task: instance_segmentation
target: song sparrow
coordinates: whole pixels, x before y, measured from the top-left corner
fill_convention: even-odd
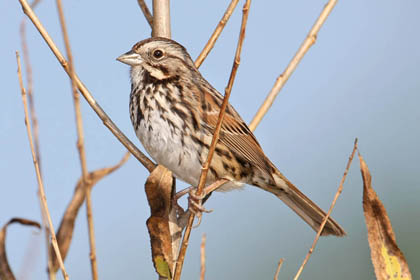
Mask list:
[[[151,38],[136,43],[130,51],[116,59],[131,66],[130,117],[137,135],[146,150],[155,161],[172,171],[176,177],[192,185],[197,186],[201,171],[201,166],[206,159],[223,98],[221,94],[205,80],[195,66],[185,48],[175,41],[164,38]],[[223,177],[231,181],[218,189],[224,191],[239,187],[244,183],[256,186],[277,196],[317,232],[326,214],[282,175],[265,155],[252,132],[232,106],[228,105],[213,159],[211,163],[206,183],[210,184]],[[331,235],[343,236],[346,232],[330,217],[321,235]]]

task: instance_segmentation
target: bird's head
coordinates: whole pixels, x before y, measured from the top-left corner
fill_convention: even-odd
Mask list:
[[[163,80],[177,76],[183,75],[183,73],[193,71],[196,69],[192,60],[184,47],[176,42],[165,38],[156,37],[154,38],[150,38],[139,42],[134,45],[130,51],[118,57],[117,60],[131,66],[133,71],[137,69],[144,69],[153,77],[158,80]]]

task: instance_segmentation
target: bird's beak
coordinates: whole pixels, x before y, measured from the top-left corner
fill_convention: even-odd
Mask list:
[[[143,61],[140,55],[132,51],[130,51],[120,56],[115,60],[117,60],[123,63],[127,64],[131,66],[135,66],[140,65]]]

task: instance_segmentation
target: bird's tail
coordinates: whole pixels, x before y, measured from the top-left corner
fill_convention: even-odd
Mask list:
[[[317,232],[318,231],[323,220],[326,215],[326,213],[312,201],[300,191],[278,171],[273,176],[276,182],[275,186],[264,185],[260,187],[272,193],[279,198],[297,214]],[[321,234],[323,236],[329,235],[342,236],[346,235],[345,231],[342,228],[336,221],[329,217]]]

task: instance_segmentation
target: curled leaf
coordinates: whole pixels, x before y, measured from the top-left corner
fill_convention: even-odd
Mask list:
[[[9,265],[6,253],[5,245],[6,233],[7,227],[11,224],[15,223],[19,223],[22,225],[37,227],[39,229],[41,228],[40,224],[34,221],[26,219],[20,218],[12,218],[9,222],[4,225],[0,232],[0,279],[5,280],[12,280],[16,279]]]
[[[152,172],[148,178],[145,185],[145,189],[151,212],[151,216],[147,221],[147,225],[150,237],[152,253],[152,259],[154,263],[155,269],[159,276],[171,279],[172,275],[171,269],[173,266],[172,239],[169,223],[169,215],[171,208],[171,198],[174,187],[174,181],[171,172],[162,166],[158,165]]]
[[[367,165],[359,153],[360,166],[364,184],[363,193],[363,205],[365,220],[367,227],[369,244],[371,251],[371,257],[377,279],[382,280],[396,279],[403,280],[408,280],[412,279],[408,265],[403,254],[397,245],[395,235],[393,231],[391,223],[384,206],[371,186],[371,176]]]

